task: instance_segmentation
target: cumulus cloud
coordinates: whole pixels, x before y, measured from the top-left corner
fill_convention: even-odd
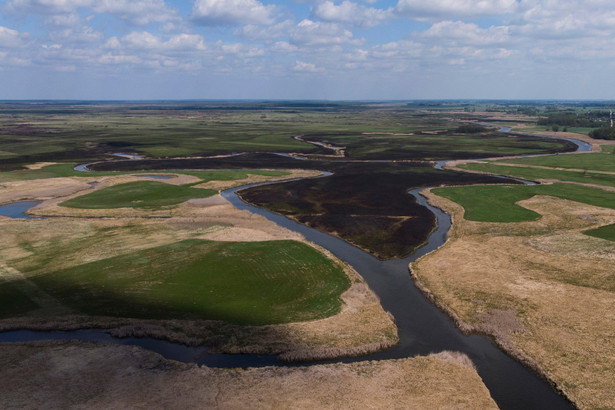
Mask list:
[[[443,21],[433,25],[419,36],[425,39],[430,39],[436,42],[443,41],[465,44],[482,45],[499,44],[507,41],[510,37],[509,32],[509,28],[504,26],[494,26],[484,29],[473,23],[465,23],[461,21]]]
[[[92,0],[11,0],[8,5],[8,10],[30,12],[44,14],[67,12],[72,12],[76,10],[80,7],[90,6],[92,4]]]
[[[146,25],[155,22],[165,22],[177,19],[178,15],[174,9],[168,8],[163,0],[97,0],[92,5],[92,9],[98,13],[105,13],[113,15],[121,19],[128,21],[137,25]]]
[[[422,0],[399,0],[395,10],[397,14],[414,19],[453,18],[471,17],[492,16],[506,14],[516,12],[520,6],[517,0],[433,0],[426,1]]]
[[[314,64],[301,61],[296,61],[294,66],[293,69],[294,71],[303,72],[320,72],[325,71],[321,68],[319,68]]]
[[[353,35],[350,31],[345,29],[336,23],[316,22],[306,19],[300,22],[290,33],[291,42],[297,45],[310,46],[336,45],[354,42],[357,41],[352,39]]]
[[[22,45],[22,37],[18,31],[11,29],[6,27],[0,26],[0,48],[9,48],[18,47]]]
[[[272,40],[287,36],[290,30],[294,25],[293,21],[289,20],[284,21],[276,24],[263,26],[264,25],[257,25],[251,24],[244,26],[239,29],[235,30],[234,34],[250,40]]]
[[[273,23],[273,19],[272,15],[275,10],[275,6],[266,6],[256,0],[196,0],[193,7],[191,15],[191,19],[196,22],[205,25],[225,25],[248,24],[265,25]]]
[[[360,27],[367,28],[379,25],[393,16],[392,9],[383,10],[376,8],[371,8],[360,5],[347,0],[338,5],[334,4],[333,1],[327,0],[318,2],[312,9],[312,16],[317,19],[325,21],[347,23]]]
[[[133,32],[120,39],[116,37],[110,38],[103,47],[104,49],[137,51],[156,52],[183,51],[202,51],[206,49],[203,37],[195,34],[181,34],[170,37],[168,40],[164,41],[159,37],[148,32]]]

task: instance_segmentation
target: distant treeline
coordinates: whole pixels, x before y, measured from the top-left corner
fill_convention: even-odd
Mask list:
[[[615,128],[612,128],[608,126],[606,126],[594,130],[589,133],[589,136],[596,139],[600,139],[615,140]]]
[[[579,114],[571,112],[563,112],[551,113],[545,118],[540,118],[537,122],[538,125],[555,125],[571,127],[600,127],[609,116],[609,112],[597,111],[599,112],[589,112],[585,114]]]

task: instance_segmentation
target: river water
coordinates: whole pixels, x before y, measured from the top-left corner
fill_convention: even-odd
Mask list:
[[[315,230],[282,216],[243,202],[237,195],[237,191],[251,187],[251,185],[222,191],[222,195],[236,207],[261,215],[281,226],[300,233],[307,239],[327,249],[354,268],[367,282],[380,299],[384,309],[392,313],[399,329],[400,343],[391,349],[369,355],[328,361],[321,363],[349,362],[403,358],[449,350],[459,351],[468,355],[475,364],[479,374],[499,407],[505,409],[548,409],[571,408],[570,404],[552,389],[549,384],[495,346],[490,339],[481,336],[462,334],[448,317],[423,296],[409,277],[408,264],[444,244],[451,223],[450,217],[440,210],[429,205],[418,189],[409,192],[420,204],[429,208],[437,216],[437,228],[430,236],[427,244],[419,249],[409,258],[382,261],[340,239]],[[115,339],[101,330],[79,330],[65,332],[17,331],[0,333],[0,342],[10,342],[49,339],[75,339],[93,342],[136,345],[155,351],[170,359],[196,363],[216,367],[257,367],[269,365],[297,366],[278,362],[274,356],[208,354],[205,347],[188,347],[178,344],[146,338]]]

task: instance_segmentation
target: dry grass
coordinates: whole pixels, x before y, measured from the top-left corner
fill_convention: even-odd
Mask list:
[[[454,215],[450,240],[443,248],[426,256],[410,267],[423,288],[428,289],[439,305],[449,312],[467,331],[477,331],[493,335],[503,347],[541,371],[581,408],[613,408],[615,385],[615,274],[613,267],[614,243],[580,234],[582,230],[615,222],[615,211],[554,198],[538,196],[519,204],[543,215],[539,221],[518,223],[482,223],[462,220],[463,209],[456,204],[431,194],[431,200]]]
[[[244,370],[238,369],[215,369],[165,360],[156,354],[133,347],[119,346],[100,346],[81,343],[57,343],[20,344],[0,346],[0,407],[8,408],[192,408],[243,409],[247,408],[282,409],[340,409],[389,408],[424,409],[497,408],[477,373],[454,352],[399,360],[289,368],[271,367]]]

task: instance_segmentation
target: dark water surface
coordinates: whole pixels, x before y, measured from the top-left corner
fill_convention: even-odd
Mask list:
[[[43,218],[30,216],[24,213],[42,202],[36,201],[20,201],[0,206],[0,215],[3,216],[15,219],[41,219]]]

